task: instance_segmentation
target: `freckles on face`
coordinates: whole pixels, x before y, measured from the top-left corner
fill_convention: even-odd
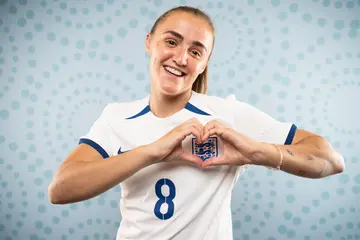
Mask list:
[[[150,46],[150,69],[152,77],[152,82],[163,89],[167,86],[166,89],[178,89],[175,91],[183,91],[190,88],[198,75],[204,70],[207,64],[209,56],[212,50],[213,33],[207,22],[197,17],[187,13],[173,13],[161,22],[151,37]],[[183,76],[175,76],[166,71],[167,67],[171,67],[183,73]]]
[[[162,22],[160,22],[155,31],[152,35],[153,43],[153,48],[162,48],[162,50],[171,50],[169,45],[165,45],[165,40],[172,40],[177,47],[181,47],[182,46],[201,53],[202,57],[200,58],[195,57],[198,61],[202,59],[206,59],[207,60],[212,50],[212,46],[214,37],[213,32],[209,24],[204,20],[199,17],[193,15],[189,13],[183,12],[175,12],[166,17]],[[174,33],[178,35],[170,34]],[[174,48],[175,46],[170,46]]]

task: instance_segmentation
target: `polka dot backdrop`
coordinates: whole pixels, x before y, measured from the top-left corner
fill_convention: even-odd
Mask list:
[[[7,239],[114,239],[121,219],[119,211],[120,186],[115,187],[96,197],[82,202],[65,205],[54,205],[49,202],[47,188],[58,166],[77,144],[80,136],[87,132],[108,102],[136,100],[149,93],[148,57],[145,53],[145,35],[159,15],[175,5],[186,4],[200,8],[210,14],[217,28],[216,44],[210,64],[210,95],[224,96],[235,94],[238,100],[247,102],[281,121],[294,122],[297,126],[320,134],[328,139],[336,150],[344,155],[347,169],[341,174],[322,179],[313,180],[297,177],[281,172],[272,172],[262,167],[253,167],[241,177],[234,191],[232,206],[234,239],[360,239],[360,184],[359,141],[360,133],[358,104],[360,100],[360,0],[334,1],[327,0],[291,1],[275,0],[267,1],[196,1],[196,5],[188,0],[172,1],[157,0],[153,1],[56,1],[0,0],[0,150],[0,238]]]

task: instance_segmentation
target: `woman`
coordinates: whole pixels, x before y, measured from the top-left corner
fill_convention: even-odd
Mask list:
[[[209,17],[198,9],[187,7],[177,7],[166,12],[156,21],[151,31],[146,38],[146,49],[150,56],[151,94],[143,99],[131,102],[108,104],[87,135],[82,137],[79,144],[60,166],[49,188],[50,202],[57,204],[73,203],[95,197],[120,183],[122,191],[120,206],[122,218],[116,239],[232,239],[231,211],[230,206],[232,190],[239,175],[251,164],[264,166],[308,178],[321,178],[344,171],[343,157],[332,149],[329,143],[322,137],[304,130],[297,129],[295,125],[290,123],[281,123],[257,109],[231,98],[223,99],[218,97],[205,95],[207,88],[207,68],[214,44],[215,34],[213,25]]]

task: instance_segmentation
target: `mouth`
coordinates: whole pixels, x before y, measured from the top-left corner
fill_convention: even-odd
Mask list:
[[[174,76],[178,77],[182,77],[186,75],[187,74],[183,72],[178,69],[165,65],[163,67],[165,71]]]

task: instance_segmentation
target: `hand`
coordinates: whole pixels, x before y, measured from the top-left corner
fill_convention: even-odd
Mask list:
[[[224,145],[224,152],[222,156],[211,158],[203,162],[202,167],[212,166],[217,165],[234,165],[239,166],[252,163],[254,158],[259,151],[258,151],[261,147],[261,143],[254,140],[229,128],[219,121],[217,120],[212,120],[205,125],[203,129],[203,137],[202,141],[206,141],[210,136],[215,135],[221,138]]]
[[[192,118],[176,127],[159,139],[151,144],[150,145],[151,151],[155,153],[155,162],[179,162],[186,163],[197,166],[201,168],[203,160],[197,156],[191,153],[184,151],[182,147],[182,142],[186,137],[190,135],[194,135],[199,143],[201,143],[201,139],[203,139],[203,125],[196,118]]]

